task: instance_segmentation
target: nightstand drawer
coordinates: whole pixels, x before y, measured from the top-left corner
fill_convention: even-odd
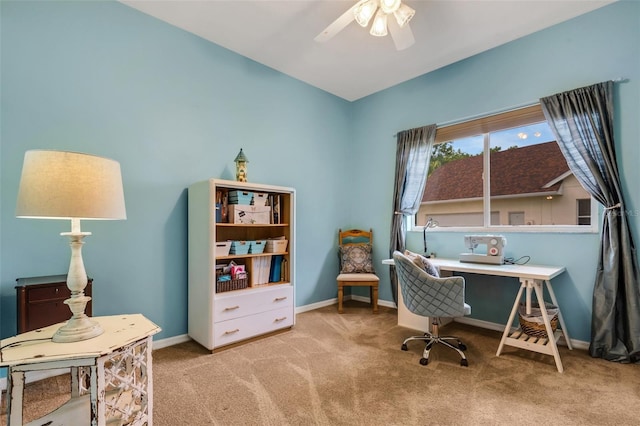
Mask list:
[[[71,296],[66,284],[66,275],[53,275],[49,276],[22,278],[17,279],[16,293],[17,307],[17,330],[18,334],[66,321],[73,316],[68,306],[63,302]],[[92,297],[92,279],[88,277],[88,283],[84,290],[86,296]],[[92,314],[92,302],[89,301],[84,312],[91,317]]]
[[[70,318],[72,314],[68,306],[64,303],[63,299],[56,301],[34,302],[29,307],[30,314],[26,319],[26,330],[33,330],[45,327],[54,324],[66,321]]]
[[[64,300],[70,297],[70,290],[67,288],[66,283],[61,283],[59,284],[55,284],[44,286],[33,286],[36,288],[31,288],[27,290],[28,294],[28,298],[29,302],[41,301],[54,300]]]

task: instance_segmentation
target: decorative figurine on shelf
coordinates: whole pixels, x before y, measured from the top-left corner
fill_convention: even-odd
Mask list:
[[[244,154],[242,148],[235,159],[236,167],[236,181],[243,182],[247,182],[247,166],[248,160]]]

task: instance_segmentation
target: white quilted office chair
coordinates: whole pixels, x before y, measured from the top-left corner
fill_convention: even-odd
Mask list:
[[[419,340],[426,342],[420,364],[427,365],[429,361],[429,353],[435,344],[441,344],[458,352],[461,358],[460,365],[469,366],[464,351],[468,348],[456,337],[439,335],[439,329],[440,318],[448,318],[459,317],[471,314],[471,307],[464,302],[465,290],[465,282],[463,277],[456,276],[443,278],[436,277],[428,273],[408,257],[398,251],[394,251],[393,257],[400,290],[407,309],[414,314],[431,318],[432,330],[421,336],[413,336],[404,340],[401,349],[406,351],[408,341]],[[456,344],[449,343],[452,341],[456,342]]]

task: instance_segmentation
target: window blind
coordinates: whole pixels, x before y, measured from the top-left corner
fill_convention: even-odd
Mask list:
[[[437,129],[434,143],[442,143],[471,136],[498,131],[544,121],[546,121],[539,103],[531,106],[505,112],[442,127],[438,127]]]

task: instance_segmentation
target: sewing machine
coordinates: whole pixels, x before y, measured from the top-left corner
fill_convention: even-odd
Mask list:
[[[504,248],[506,245],[506,238],[502,236],[492,235],[468,235],[464,237],[465,246],[471,251],[468,253],[460,253],[460,262],[480,263],[489,264],[504,264]],[[486,246],[486,253],[476,251],[479,245],[483,245]]]

